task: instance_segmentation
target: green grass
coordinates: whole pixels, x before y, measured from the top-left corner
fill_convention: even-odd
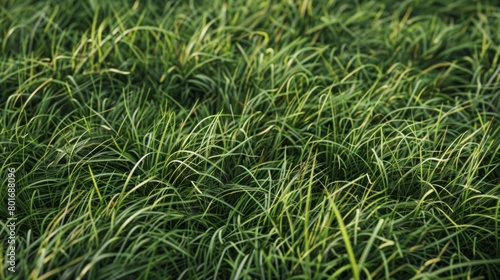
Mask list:
[[[1,220],[0,279],[484,279],[500,278],[500,7],[496,1],[439,0],[425,1],[330,1],[326,0],[224,1],[139,1],[28,1],[0,0],[0,153],[2,174],[16,167],[17,272],[7,272],[7,218]],[[7,205],[6,175],[2,175],[1,204]],[[6,207],[1,208],[2,217],[7,217]]]

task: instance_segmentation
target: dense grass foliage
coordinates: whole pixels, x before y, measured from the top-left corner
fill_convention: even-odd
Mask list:
[[[1,205],[7,205],[6,169],[16,167],[17,273],[7,272],[6,218],[0,221],[2,235],[0,279],[429,279],[442,278],[500,279],[500,6],[497,1],[442,0],[422,1],[245,0],[203,1],[29,1],[3,0],[0,9],[0,152],[2,176]],[[7,217],[6,207],[1,207],[2,217]]]

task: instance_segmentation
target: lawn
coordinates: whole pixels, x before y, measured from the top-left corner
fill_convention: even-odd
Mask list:
[[[452,279],[500,279],[500,5],[497,1],[445,0],[355,0],[230,0],[222,1],[84,0],[36,1],[0,0],[0,100],[1,238],[0,279]]]

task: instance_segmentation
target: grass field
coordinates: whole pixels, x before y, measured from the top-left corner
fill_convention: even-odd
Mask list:
[[[138,0],[32,1],[0,0],[0,84],[1,250],[0,279],[500,279],[500,4],[496,1],[449,0],[408,1],[286,0],[168,1]],[[9,271],[9,221],[15,217],[15,272]],[[15,207],[8,208],[9,198],[15,194]]]

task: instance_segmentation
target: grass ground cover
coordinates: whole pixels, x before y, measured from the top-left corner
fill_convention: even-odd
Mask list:
[[[0,279],[450,279],[496,279],[500,278],[500,5],[496,1],[441,0],[419,1],[245,0],[209,1],[85,1],[0,1],[0,145],[2,180],[0,203],[8,205],[7,170],[16,168],[16,273],[8,271],[8,207],[2,207]]]

